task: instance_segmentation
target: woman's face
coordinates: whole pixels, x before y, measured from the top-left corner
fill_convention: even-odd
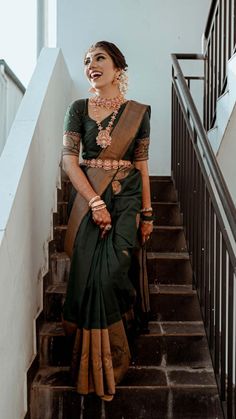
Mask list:
[[[111,85],[114,79],[118,75],[119,71],[115,66],[112,59],[106,51],[101,48],[95,48],[92,52],[88,52],[85,58],[85,74],[90,83],[95,89],[99,89],[103,87]]]

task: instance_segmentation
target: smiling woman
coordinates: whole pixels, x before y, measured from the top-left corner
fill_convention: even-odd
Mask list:
[[[144,246],[153,230],[153,222],[147,161],[150,129],[150,107],[131,100],[127,101],[124,94],[127,88],[126,70],[127,66],[124,56],[114,44],[106,41],[101,41],[91,47],[86,54],[84,62],[84,70],[94,97],[77,100],[70,105],[65,116],[63,144],[63,166],[73,185],[72,193],[69,207],[70,215],[65,243],[65,249],[71,257],[71,268],[66,298],[63,308],[62,318],[65,332],[74,336],[74,346],[71,369],[78,393],[85,395],[93,391],[102,399],[108,401],[112,399],[115,393],[115,385],[121,381],[127,371],[130,360],[130,353],[127,335],[129,328],[137,324],[134,313],[148,310],[149,301],[142,298],[141,289],[146,286],[147,278],[143,274],[141,287],[137,280],[137,275],[133,275],[133,254],[138,245],[138,231],[140,236],[139,250],[144,252]],[[82,159],[79,163],[80,146],[82,143]]]

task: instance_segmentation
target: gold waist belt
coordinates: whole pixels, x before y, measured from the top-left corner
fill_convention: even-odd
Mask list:
[[[107,160],[97,159],[93,159],[89,160],[83,160],[81,163],[81,165],[85,165],[89,167],[98,168],[103,168],[104,170],[108,170],[122,168],[128,168],[132,166],[132,164],[130,161],[126,160],[111,160],[105,159]]]

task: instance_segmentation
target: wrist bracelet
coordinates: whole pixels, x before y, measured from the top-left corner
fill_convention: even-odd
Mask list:
[[[142,220],[141,218],[141,223],[146,224],[154,225],[153,224],[153,220]]]
[[[105,209],[106,208],[106,204],[100,206],[93,208],[92,207],[92,212],[98,211],[102,209]]]
[[[141,220],[148,221],[153,221],[154,220],[154,216],[152,215],[147,215],[141,214]]]
[[[152,212],[153,210],[153,208],[151,207],[147,208],[143,208],[139,211],[142,213],[147,212]]]
[[[100,196],[97,195],[95,196],[91,199],[90,200],[88,203],[89,207],[91,207],[91,204],[97,200],[97,199],[101,199]]]
[[[92,203],[90,207],[93,208],[94,208],[100,205],[104,205],[104,201],[100,199],[101,200],[96,200],[96,201]]]

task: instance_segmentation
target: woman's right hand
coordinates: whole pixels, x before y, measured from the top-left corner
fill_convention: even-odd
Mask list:
[[[92,211],[92,218],[95,223],[100,227],[101,231],[101,236],[102,238],[108,233],[110,229],[106,229],[107,226],[111,226],[112,223],[111,218],[109,211],[105,208],[100,210],[94,211]]]

